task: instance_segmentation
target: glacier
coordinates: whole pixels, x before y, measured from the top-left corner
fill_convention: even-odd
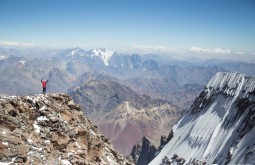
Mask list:
[[[200,94],[196,99],[190,109],[179,122],[177,122],[173,128],[174,136],[163,148],[159,153],[150,163],[150,165],[156,165],[161,164],[166,157],[170,160],[175,154],[184,159],[186,164],[255,164],[255,82],[255,78],[239,73],[235,73],[219,72],[211,79]]]

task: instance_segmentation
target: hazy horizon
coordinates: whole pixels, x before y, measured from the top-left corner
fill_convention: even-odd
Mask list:
[[[65,0],[43,1],[36,1],[28,0],[24,1],[14,0],[0,0],[0,45],[6,47],[10,46],[27,47],[59,48],[63,49],[68,48],[80,47],[84,49],[103,48],[111,49],[121,53],[158,53],[188,58],[232,59],[236,59],[248,61],[255,59],[255,21],[254,17],[255,13],[255,3],[251,0],[217,0],[213,1],[197,0],[186,1],[172,0],[141,0],[137,1],[133,0],[125,1],[110,0],[106,1],[101,0],[87,1],[79,0],[69,1]]]

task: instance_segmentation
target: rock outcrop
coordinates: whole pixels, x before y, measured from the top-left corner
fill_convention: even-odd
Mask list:
[[[13,163],[42,165],[47,164],[92,164],[109,164],[113,165],[126,164],[131,164],[130,161],[119,154],[112,148],[107,138],[100,134],[97,127],[92,125],[90,121],[84,117],[83,113],[78,105],[74,104],[68,95],[64,94],[47,94],[46,96],[42,95],[21,96],[12,96],[0,98],[0,164],[13,164]]]
[[[131,156],[133,160],[136,165],[147,165],[154,157],[157,151],[156,147],[152,144],[151,144],[149,140],[144,136],[139,144],[135,145],[133,148],[130,156]]]

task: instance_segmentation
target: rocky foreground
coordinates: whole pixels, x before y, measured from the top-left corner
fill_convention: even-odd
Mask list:
[[[90,121],[85,118],[79,106],[73,103],[67,94],[47,94],[46,96],[42,95],[25,96],[21,97],[20,96],[0,97],[0,164],[12,164],[16,163],[27,164],[63,164],[67,165],[72,164],[112,164],[132,164],[131,162],[113,150],[107,138],[106,138],[100,134],[97,127],[92,125]]]

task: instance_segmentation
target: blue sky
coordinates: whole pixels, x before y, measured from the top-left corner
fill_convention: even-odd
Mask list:
[[[117,50],[126,50],[135,48],[140,49],[148,49],[176,51],[181,50],[185,50],[199,52],[235,52],[241,54],[245,52],[255,53],[255,0],[0,0],[0,44],[7,44],[30,45],[48,47],[74,47],[78,46],[86,48],[104,47]]]

